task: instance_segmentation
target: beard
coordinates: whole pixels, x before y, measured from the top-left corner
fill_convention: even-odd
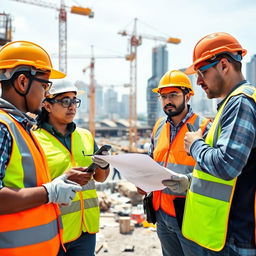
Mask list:
[[[183,101],[179,106],[177,106],[173,104],[169,103],[165,105],[163,111],[164,109],[165,114],[170,118],[174,116],[176,116],[183,112],[183,111],[185,108],[185,98],[184,96]],[[175,110],[167,109],[168,106],[172,106],[174,109]]]

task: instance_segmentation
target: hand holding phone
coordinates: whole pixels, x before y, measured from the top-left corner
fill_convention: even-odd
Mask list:
[[[95,152],[94,155],[102,155],[103,152],[106,151],[108,152],[111,148],[111,146],[106,144],[107,145],[104,145]],[[97,168],[100,166],[95,163],[92,163],[86,170],[86,172],[92,172]]]
[[[107,144],[105,145],[104,145],[95,152],[94,155],[102,155],[102,152],[107,151],[109,151],[111,148],[111,146]]]

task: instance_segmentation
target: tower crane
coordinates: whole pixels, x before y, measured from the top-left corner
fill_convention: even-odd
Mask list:
[[[95,134],[95,91],[96,87],[95,76],[95,59],[123,59],[127,58],[125,56],[115,55],[96,55],[95,57],[94,53],[93,46],[91,46],[91,53],[90,55],[78,54],[72,54],[67,56],[67,58],[72,59],[90,59],[90,64],[84,68],[82,70],[83,73],[86,73],[88,69],[90,72],[89,93],[88,95],[89,101],[89,129],[94,136]],[[58,56],[55,53],[51,54],[52,59]],[[128,84],[124,84],[125,87],[128,87]]]
[[[89,93],[89,129],[93,136],[95,135],[95,91],[96,87],[95,78],[95,59],[117,58],[125,58],[125,56],[94,56],[93,47],[92,45],[91,48],[91,53],[90,60],[90,64],[82,70],[84,74],[89,68],[90,70],[90,74]],[[86,57],[85,55],[84,58]]]
[[[126,61],[130,61],[130,81],[129,104],[129,152],[136,152],[137,150],[136,144],[137,140],[137,83],[137,47],[142,44],[142,39],[148,39],[156,41],[161,41],[166,43],[179,44],[181,41],[181,39],[172,37],[165,38],[165,37],[149,35],[147,34],[141,34],[137,33],[137,17],[134,20],[133,32],[129,32],[125,30],[122,30],[117,33],[123,36],[128,36],[129,48],[129,53],[126,57]]]
[[[65,5],[64,0],[60,0],[60,6],[57,5],[51,2],[49,2],[38,0],[11,0],[13,1],[25,3],[53,9],[57,10],[59,13],[59,70],[65,73],[67,72],[67,12],[66,10],[74,14],[84,15],[90,17],[88,18],[93,18],[94,14],[90,8],[86,8],[78,6],[73,6],[69,7]]]

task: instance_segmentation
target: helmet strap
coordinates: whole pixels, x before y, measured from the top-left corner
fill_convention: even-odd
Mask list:
[[[25,108],[26,108],[28,112],[28,108],[27,97],[26,97],[30,90],[33,80],[33,76],[29,76],[28,79],[29,77],[29,82],[26,92],[24,93],[19,92],[15,86],[14,85],[14,80],[16,79],[11,79],[11,84],[15,90],[19,95],[24,97],[25,104]]]

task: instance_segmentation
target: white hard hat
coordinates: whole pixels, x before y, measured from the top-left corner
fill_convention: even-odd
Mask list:
[[[58,94],[60,94],[68,92],[74,92],[78,95],[80,95],[84,93],[84,91],[82,90],[78,90],[78,89],[73,81],[72,83],[71,80],[65,78],[60,80],[59,80],[53,83],[52,87],[50,89],[47,93],[47,98],[52,98],[56,96]]]

